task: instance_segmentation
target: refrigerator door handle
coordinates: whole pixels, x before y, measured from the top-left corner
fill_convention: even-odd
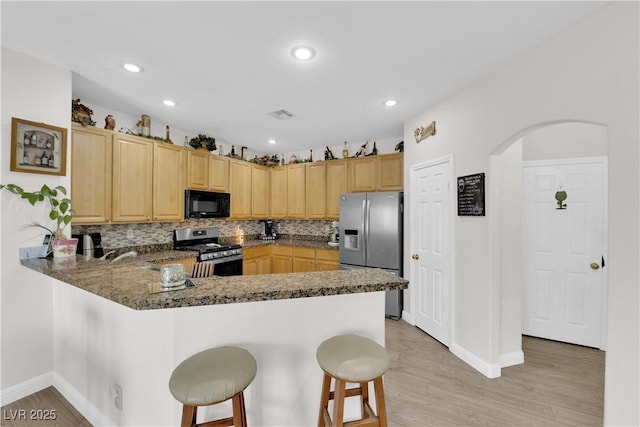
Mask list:
[[[369,231],[370,225],[370,202],[367,198],[363,203],[364,210],[363,215],[364,243],[365,259],[367,259],[368,255],[369,236],[370,230]]]

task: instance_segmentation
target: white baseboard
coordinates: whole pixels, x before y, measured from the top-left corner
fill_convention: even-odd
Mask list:
[[[60,375],[54,372],[53,375],[53,385],[70,403],[79,412],[94,426],[114,426],[118,424],[115,421],[105,414],[88,400]]]
[[[37,377],[28,380],[10,387],[1,392],[0,402],[1,406],[7,405],[44,389],[53,385],[53,372],[48,372]]]
[[[414,320],[412,314],[404,310],[402,312],[401,318],[408,323],[413,326],[415,326]]]
[[[500,364],[490,364],[486,362],[464,348],[455,343],[450,346],[450,351],[459,358],[472,367],[484,375],[489,378],[497,378],[501,376],[501,368]]]
[[[504,368],[524,363],[524,354],[522,350],[517,351],[501,355],[499,358],[501,367]]]

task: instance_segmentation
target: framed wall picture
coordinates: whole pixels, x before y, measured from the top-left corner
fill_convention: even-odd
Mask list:
[[[17,172],[34,173],[65,176],[66,172],[67,129],[17,118],[12,118],[11,156],[10,163],[10,170]]]

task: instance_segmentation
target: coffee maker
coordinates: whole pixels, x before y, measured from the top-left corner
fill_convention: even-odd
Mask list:
[[[275,223],[273,220],[263,220],[261,226],[260,235],[260,239],[263,240],[276,240]]]

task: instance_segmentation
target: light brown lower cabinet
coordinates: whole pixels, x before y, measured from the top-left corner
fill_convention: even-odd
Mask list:
[[[269,274],[271,272],[270,263],[270,247],[267,245],[261,246],[243,249],[244,254],[243,263],[243,275]]]
[[[309,248],[293,247],[292,262],[293,272],[306,272],[315,271],[315,249]]]
[[[339,270],[339,253],[337,250],[323,249],[316,249],[315,266],[315,271],[322,271]]]
[[[273,245],[271,248],[271,273],[292,273],[292,248],[288,246]]]
[[[322,271],[338,270],[339,266],[337,250],[286,246],[284,245],[266,245],[244,249],[243,275],[259,274]]]

